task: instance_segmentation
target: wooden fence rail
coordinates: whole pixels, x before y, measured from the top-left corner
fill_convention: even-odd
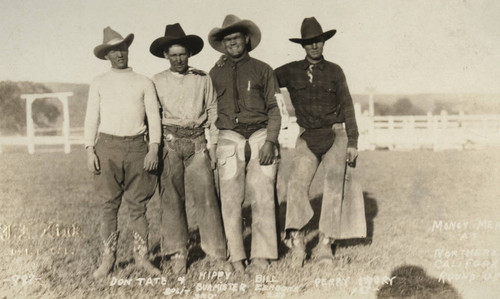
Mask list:
[[[455,149],[459,150],[489,147],[500,147],[500,115],[467,115],[463,113],[455,115],[450,115],[444,110],[438,115],[429,114],[425,115],[395,116],[370,116],[368,112],[361,112],[360,106],[356,103],[355,107],[360,136],[358,145],[360,150],[373,150],[378,149],[401,150],[428,149],[434,150]],[[31,140],[25,136],[0,136],[0,154],[2,151],[2,145],[26,145],[41,144],[45,145],[54,144],[84,144],[83,133],[83,128],[69,128],[69,139],[64,139],[61,135],[63,128],[36,128]],[[279,138],[280,145],[285,148],[294,148],[299,129],[295,117],[288,117],[288,123],[283,125]],[[45,133],[53,133],[59,136],[39,136]]]

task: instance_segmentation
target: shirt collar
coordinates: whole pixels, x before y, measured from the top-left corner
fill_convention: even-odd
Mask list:
[[[322,55],[322,60],[316,64],[314,65],[316,66],[321,70],[323,70],[325,65],[325,60],[323,56]],[[302,66],[304,70],[308,68],[311,64],[307,59],[307,56],[302,62]]]
[[[250,56],[248,52],[247,52],[244,57],[240,60],[236,62],[235,62],[229,58],[228,57],[228,61],[229,61],[231,65],[240,65],[245,63],[250,60]]]

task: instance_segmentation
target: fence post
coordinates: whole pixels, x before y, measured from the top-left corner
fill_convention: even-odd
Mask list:
[[[389,150],[394,150],[395,146],[394,137],[394,117],[392,116],[388,116],[388,123],[389,137],[390,135],[389,142],[389,147],[388,145]]]
[[[435,144],[437,135],[436,134],[436,128],[433,117],[432,112],[428,111],[430,112],[427,112],[427,127],[430,133],[429,135],[430,137],[429,139],[432,146],[432,148],[435,152]]]
[[[410,137],[410,143],[409,145],[411,149],[415,149],[417,145],[417,143],[415,139],[416,135],[415,134],[415,119],[413,115],[410,115],[410,117],[408,123],[408,129],[409,129],[407,137]]]
[[[28,150],[29,154],[34,154],[35,150],[34,143],[34,127],[32,115],[32,104],[34,100],[34,98],[28,95],[27,94],[25,98],[26,100],[26,106],[27,136]]]
[[[448,114],[446,110],[441,110],[440,115],[440,120],[439,129],[437,130],[437,134],[435,142],[435,150],[440,150],[446,147],[445,143],[447,142],[446,137],[446,130],[448,126]]]
[[[59,96],[59,98],[63,105],[63,126],[62,131],[64,138],[64,151],[66,154],[70,153],[71,149],[70,140],[70,129],[69,114],[68,97],[67,93]]]

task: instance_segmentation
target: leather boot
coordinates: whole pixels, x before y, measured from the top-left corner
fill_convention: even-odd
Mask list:
[[[314,257],[317,261],[318,262],[322,264],[333,264],[334,257],[332,253],[331,245],[333,244],[334,240],[328,237],[325,237],[324,234],[320,233],[319,237],[319,241],[316,247],[313,251],[313,255]]]
[[[290,239],[291,247],[290,254],[292,261],[292,267],[297,268],[299,268],[303,266],[306,256],[306,249],[304,239],[304,234],[301,230],[298,230],[290,232]]]
[[[172,255],[171,260],[173,262],[172,267],[173,272],[176,274],[185,274],[187,271],[187,255],[188,257],[187,249],[184,249]]]
[[[107,239],[103,241],[103,249],[102,260],[100,265],[98,269],[92,274],[95,279],[100,279],[106,277],[110,273],[114,266],[116,259],[117,241],[119,232],[117,231],[110,234],[110,235]]]
[[[153,266],[148,259],[148,255],[147,238],[143,238],[139,233],[135,232],[133,234],[134,238],[134,242],[133,253],[135,262],[137,266],[143,269],[150,275],[157,276],[161,275],[160,270]]]

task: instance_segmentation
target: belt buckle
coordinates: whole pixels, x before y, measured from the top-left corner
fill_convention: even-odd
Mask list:
[[[169,134],[166,135],[165,138],[167,141],[171,141],[174,140],[175,136],[174,138],[174,135],[169,133]]]

